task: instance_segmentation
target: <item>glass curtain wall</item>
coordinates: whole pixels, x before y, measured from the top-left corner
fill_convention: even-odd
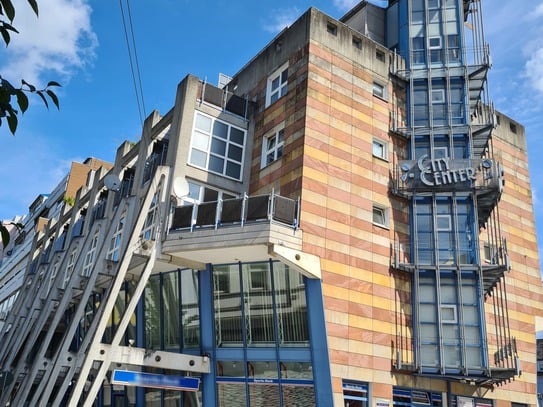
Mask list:
[[[417,364],[425,373],[449,374],[482,373],[486,366],[484,337],[483,300],[479,267],[478,226],[475,198],[472,191],[457,192],[452,185],[421,193],[414,190],[411,204],[411,245],[415,268],[413,277],[414,325],[417,341],[415,349]],[[472,158],[469,124],[468,81],[463,54],[463,3],[456,0],[403,0],[408,20],[407,30],[402,34],[410,40],[401,42],[411,48],[400,52],[408,57],[408,126],[410,130],[409,156],[411,160],[430,159],[464,160]]]

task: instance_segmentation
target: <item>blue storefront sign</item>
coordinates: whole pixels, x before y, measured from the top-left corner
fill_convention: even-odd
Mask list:
[[[121,370],[114,370],[112,376],[112,384],[131,386],[146,387],[186,391],[197,391],[199,388],[200,378],[178,376],[157,374],[133,371]]]

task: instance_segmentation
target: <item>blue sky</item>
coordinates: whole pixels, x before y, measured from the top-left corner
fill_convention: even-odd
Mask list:
[[[125,140],[138,140],[141,122],[132,79],[119,2],[96,0],[40,0],[40,18],[36,19],[25,1],[19,1],[14,24],[22,34],[14,36],[8,49],[0,49],[0,74],[17,84],[21,77],[38,85],[54,79],[64,85],[58,92],[62,109],[46,110],[37,99],[21,120],[16,136],[11,136],[5,124],[0,129],[0,186],[0,219],[11,219],[14,215],[26,213],[28,206],[38,194],[50,192],[67,172],[72,161],[81,161],[90,156],[113,161],[117,147]],[[216,84],[220,72],[232,76],[282,29],[311,6],[339,19],[357,0],[270,0],[254,1],[224,0],[132,0],[130,4],[146,114],[155,109],[164,114],[173,106],[177,84],[189,73]],[[543,151],[543,140],[538,131],[543,125],[543,0],[502,2],[483,0],[486,39],[490,46],[493,64],[489,79],[490,95],[497,109],[526,126],[533,195],[539,233],[539,246],[543,248],[543,161],[540,156]],[[125,17],[128,13],[126,0],[122,0]]]

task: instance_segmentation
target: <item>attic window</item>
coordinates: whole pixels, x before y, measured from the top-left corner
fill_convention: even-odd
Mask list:
[[[359,49],[363,48],[362,47],[362,42],[360,38],[353,36],[352,38],[352,42],[353,46]]]
[[[330,34],[337,35],[337,25],[334,24],[330,22],[328,22],[327,25],[327,30]]]
[[[517,134],[517,128],[516,124],[515,124],[511,122],[510,123],[510,131],[515,134]]]

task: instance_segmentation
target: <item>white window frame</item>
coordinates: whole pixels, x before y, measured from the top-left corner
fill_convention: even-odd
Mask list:
[[[439,231],[451,231],[452,229],[452,222],[451,215],[449,214],[437,214],[436,217],[436,230]],[[440,227],[439,226],[440,222],[438,221],[441,219],[446,219],[447,221],[447,227],[444,228]]]
[[[155,192],[143,226],[140,236],[143,240],[154,240],[156,214],[158,210],[158,202],[159,198],[160,190]]]
[[[435,158],[447,158],[449,157],[448,152],[448,148],[444,146],[433,147],[434,157]],[[442,154],[439,154],[438,156],[437,152],[442,152]]]
[[[442,49],[442,38],[439,36],[434,36],[432,37],[428,37],[428,49],[433,49],[437,50],[438,49]],[[438,45],[431,45],[432,40],[435,40],[433,39],[437,39],[439,43]]]
[[[376,138],[374,138],[372,142],[372,155],[383,160],[388,161],[388,155],[389,151],[388,146],[388,142],[384,141],[384,140]],[[381,152],[381,153],[376,152],[376,148],[380,148]]]
[[[273,103],[278,100],[282,97],[287,93],[288,83],[288,61],[275,71],[269,76],[267,81],[266,98],[266,107],[270,106]],[[276,80],[279,80],[276,87]]]
[[[125,217],[125,213],[121,217],[114,233],[110,240],[109,245],[108,251],[106,257],[106,259],[113,261],[119,261],[120,257],[120,247],[121,247],[124,224],[126,220]]]
[[[272,133],[264,137],[262,141],[261,168],[265,167],[280,159],[283,155],[284,143],[284,127],[281,127]],[[269,145],[272,139],[275,140],[272,146]],[[268,159],[270,155],[273,155],[273,159],[269,160]],[[281,140],[278,142],[279,138]]]
[[[450,324],[455,324],[458,322],[457,319],[457,306],[453,304],[441,304],[440,308],[441,316],[441,323]],[[452,310],[453,315],[453,319],[445,319],[443,310],[446,310],[444,309]]]
[[[191,138],[189,160],[190,165],[221,176],[238,181],[242,181],[243,177],[244,160],[247,137],[247,132],[246,130],[231,123],[206,114],[200,111],[195,112]],[[214,133],[213,129],[216,122],[217,122],[227,127],[227,134],[225,139]],[[223,160],[223,167],[221,171],[216,171],[210,168],[210,161],[213,157]],[[213,141],[225,142],[224,153],[213,152]],[[229,163],[233,166],[239,167],[239,178],[228,174]],[[242,133],[243,137],[242,145],[232,138],[233,130]],[[208,129],[198,128],[199,118],[208,120],[210,124]],[[228,153],[234,149],[241,149],[241,156],[239,160]]]
[[[372,208],[372,223],[375,225],[386,228],[389,228],[389,209],[381,205],[373,203]],[[375,216],[376,212],[380,212],[383,222],[379,222],[381,221],[375,219]]]
[[[387,98],[387,92],[386,85],[378,81],[373,81],[372,87],[372,91],[373,95],[382,99],[386,100]]]
[[[62,289],[66,288],[73,272],[74,271],[77,254],[77,248],[71,251],[69,255],[66,267],[64,273],[64,277],[62,283]]]
[[[50,292],[53,286],[55,278],[56,278],[58,271],[59,266],[59,262],[57,262],[53,264],[52,270],[50,275],[49,282],[47,292],[48,293]]]
[[[259,291],[268,290],[270,287],[270,283],[268,280],[269,273],[267,268],[255,267],[257,268],[251,268],[249,272],[250,287],[252,291]],[[254,282],[256,282],[257,281],[253,280],[253,275],[257,274],[257,273],[263,277],[263,279],[258,278],[258,282],[262,281],[263,282],[263,286],[254,286]]]
[[[93,237],[88,250],[85,256],[84,263],[82,269],[81,276],[89,277],[91,273],[93,265],[99,238],[99,232],[96,232]]]
[[[440,104],[445,103],[445,90],[443,89],[432,89],[431,94],[431,103],[434,104]],[[437,96],[437,98],[434,97]]]

